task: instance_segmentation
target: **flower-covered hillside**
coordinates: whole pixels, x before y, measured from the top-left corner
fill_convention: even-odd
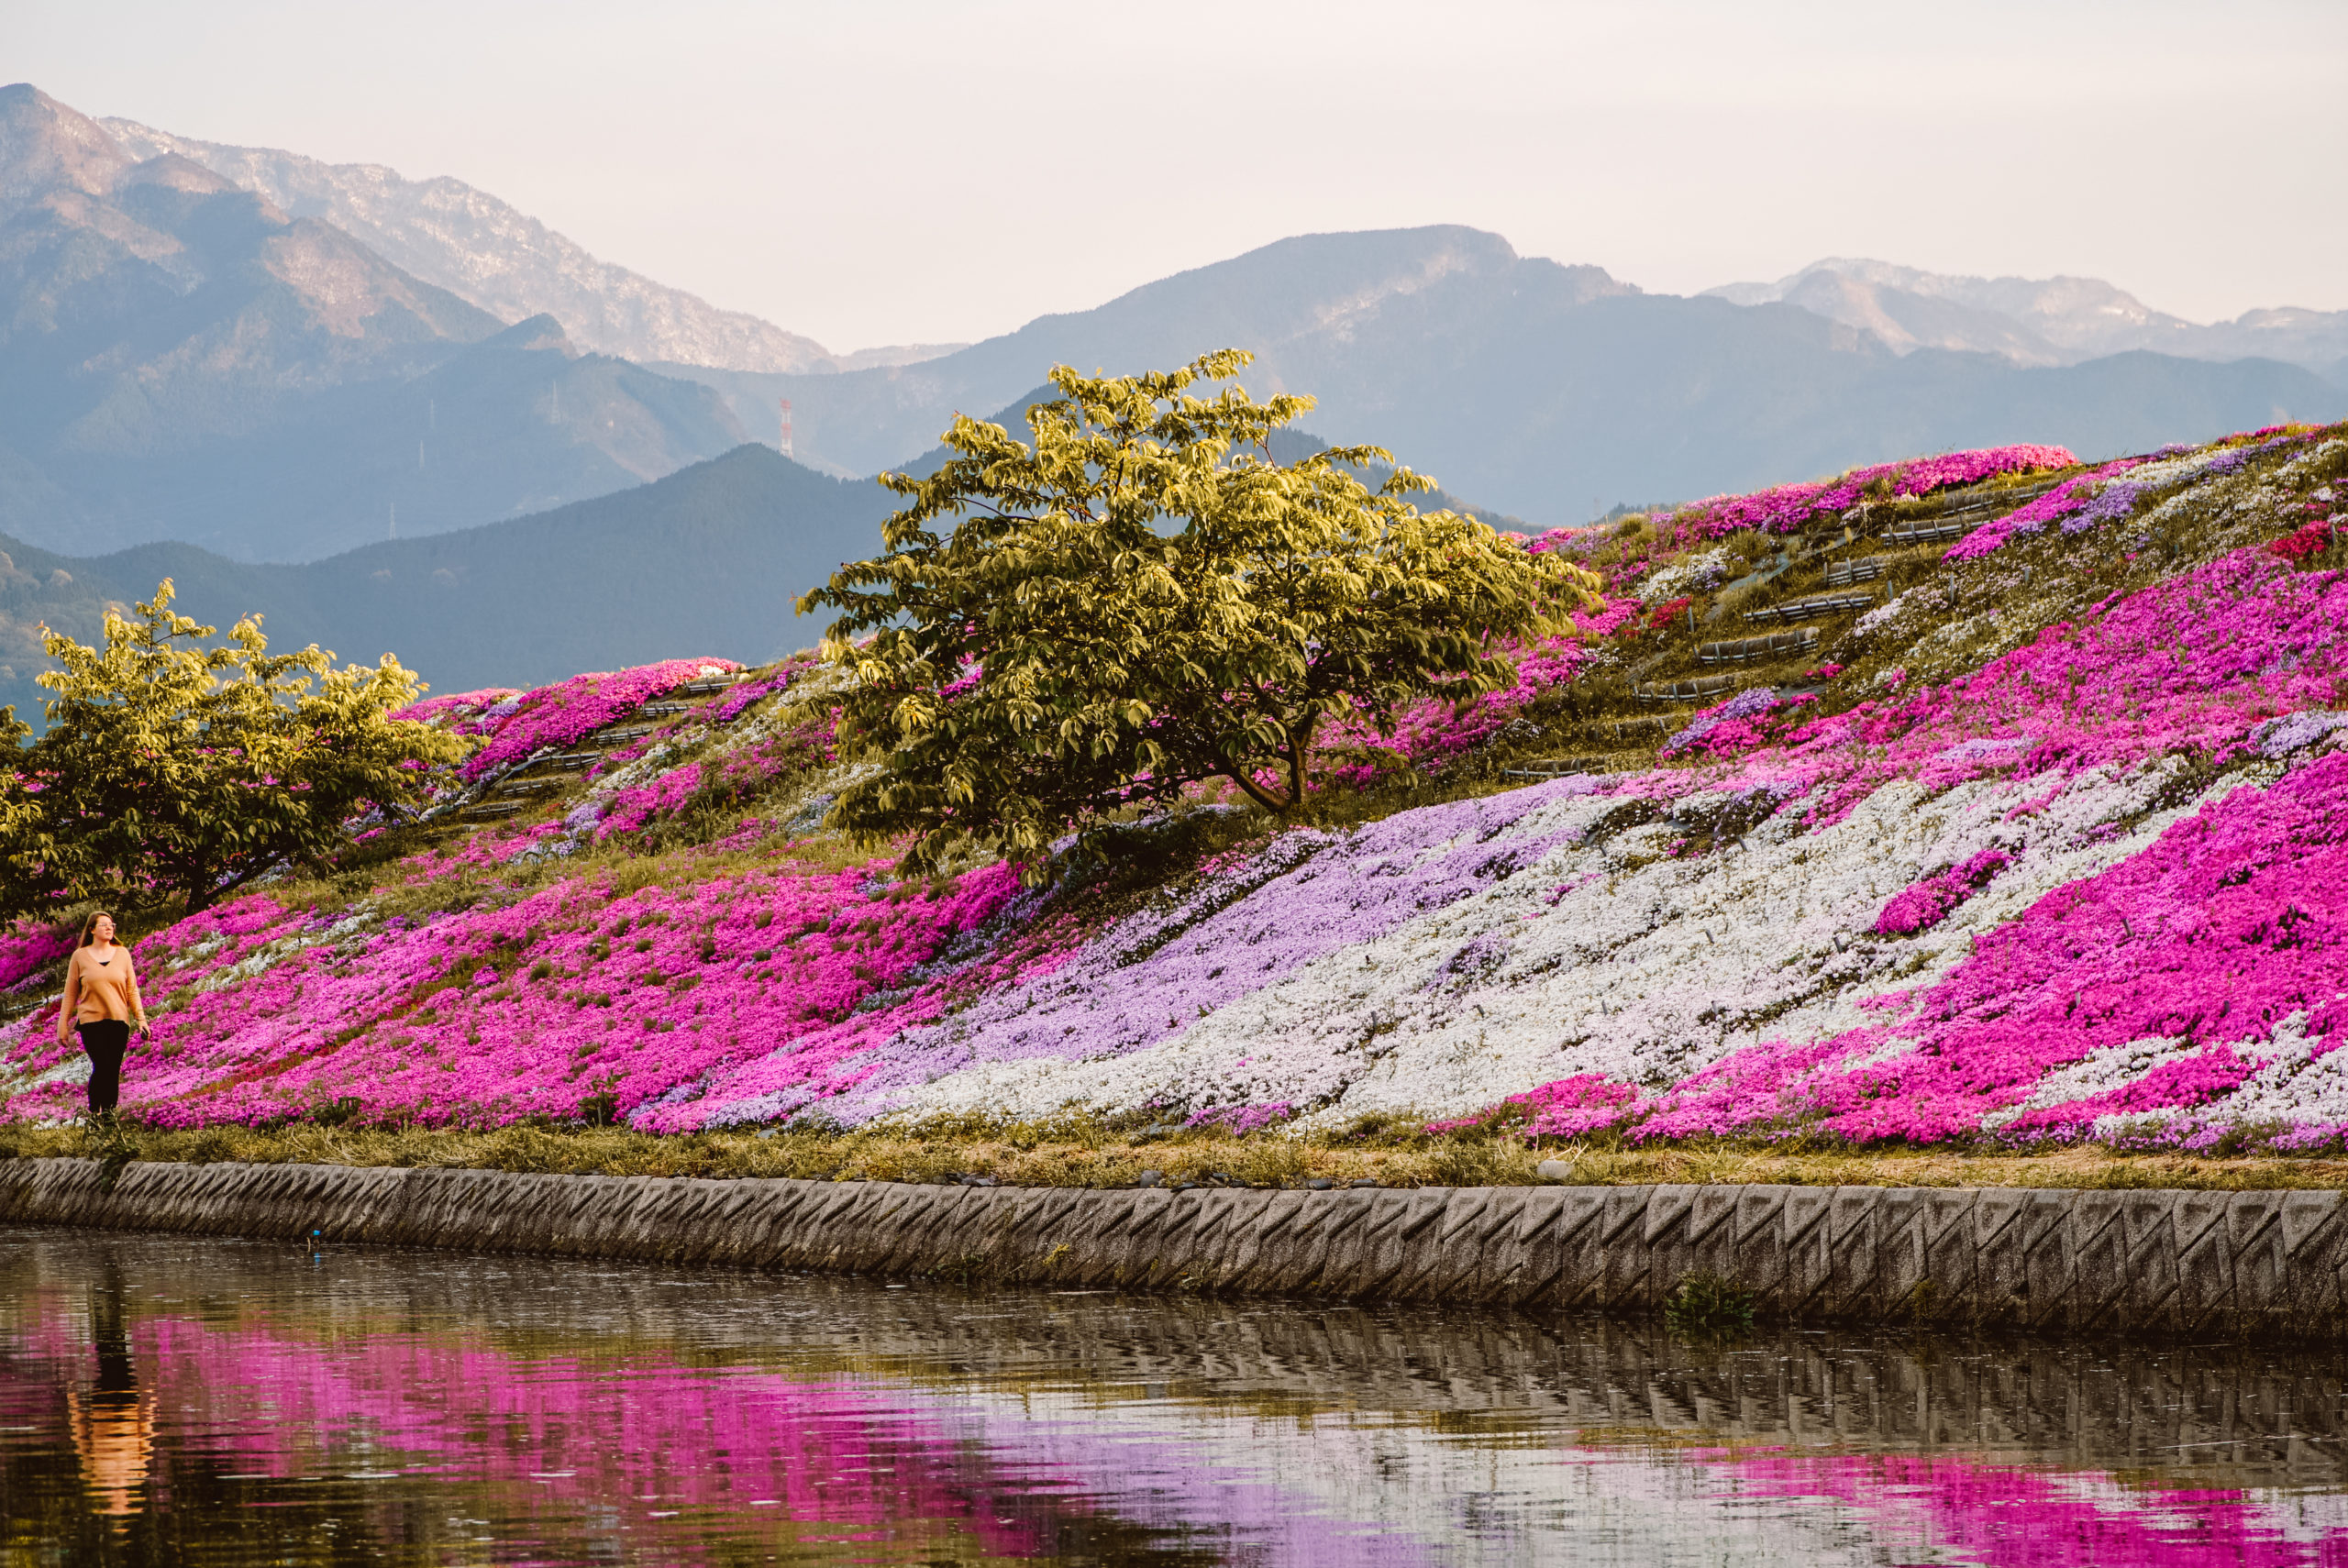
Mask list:
[[[1001,865],[908,883],[819,827],[846,769],[830,754],[830,672],[805,657],[748,675],[697,660],[517,694],[437,699],[434,717],[483,737],[423,824],[371,823],[335,882],[279,884],[142,939],[157,1038],[133,1056],[125,1107],[158,1123],[622,1119],[643,1130],[1059,1113],[1254,1126],[1403,1114],[1567,1135],[2328,1146],[2348,1133],[2348,561],[2338,545],[2348,433],[2285,429],[2088,467],[2043,447],[1956,455],[1527,542],[1578,553],[1609,585],[1579,639],[1527,653],[1516,689],[1413,712],[1393,736],[1340,727],[1324,758],[1316,819],[1287,826],[1215,798],[1068,846],[1058,878],[1036,889]],[[15,1117],[70,1114],[80,1065],[37,1012],[0,1032]],[[55,963],[52,941],[21,933],[0,986],[29,998]]]

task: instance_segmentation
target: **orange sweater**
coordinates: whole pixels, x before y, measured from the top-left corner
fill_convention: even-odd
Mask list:
[[[95,946],[76,949],[69,965],[69,985],[78,985],[77,1023],[107,1021],[144,1021],[144,1012],[127,948],[118,944],[110,946],[103,962]]]

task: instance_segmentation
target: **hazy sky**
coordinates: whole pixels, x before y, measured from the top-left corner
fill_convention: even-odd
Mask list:
[[[0,6],[0,81],[29,80],[85,113],[127,116],[183,135],[457,177],[498,194],[613,260],[847,349],[883,342],[976,338],[1295,233],[1456,221],[1501,233],[1523,253],[1596,263],[1650,290],[1686,293],[1731,280],[1777,277],[1825,255],[1867,255],[1949,272],[2101,275],[2157,307],[2204,321],[2266,304],[2348,309],[2348,3],[2338,0],[2097,4],[1035,4],[411,1],[396,6],[202,0],[6,0]]]

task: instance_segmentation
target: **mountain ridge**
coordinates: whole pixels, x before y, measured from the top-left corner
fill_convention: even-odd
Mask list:
[[[1823,316],[1876,332],[1897,353],[1929,347],[1997,352],[2025,365],[2066,365],[2139,348],[2209,361],[2265,357],[2329,375],[2348,353],[2348,314],[2288,307],[2253,309],[2230,321],[2203,325],[2153,309],[2105,280],[2063,275],[2043,279],[1944,274],[1865,258],[1825,258],[1775,282],[1726,283],[1702,293],[1743,305],[1789,302]]]
[[[626,487],[732,447],[743,435],[714,393],[612,358],[579,354],[548,316],[514,326],[400,269],[328,221],[294,215],[175,152],[137,161],[91,120],[27,84],[0,88],[0,529],[43,547],[89,553],[170,536],[238,555],[302,560],[404,527],[413,533],[477,524]]]
[[[1032,382],[1039,360],[1125,372],[1181,363],[1208,349],[1244,346],[1257,355],[1241,382],[1257,394],[1293,390],[1314,394],[1313,427],[1334,441],[1373,443],[1487,506],[1548,525],[1584,521],[1622,499],[1722,492],[1921,452],[2042,438],[2089,451],[2121,451],[2348,408],[2348,392],[2298,367],[2256,359],[2231,365],[2152,354],[2032,367],[1972,349],[1897,349],[1876,332],[1784,300],[1741,305],[1722,297],[1649,294],[1598,268],[1519,256],[1503,237],[1456,225],[1296,237],[1136,289],[1092,311],[1042,317],[1015,332],[913,367],[831,376],[719,377],[740,418],[756,400],[793,399],[801,452],[831,471],[867,472],[909,460],[953,413],[997,406]]]
[[[547,311],[513,324],[393,262],[326,217],[289,211],[194,158],[212,144],[119,141],[98,124],[23,85],[0,92],[0,529],[45,547],[87,553],[171,536],[250,559],[314,560],[392,534],[442,531],[525,515],[661,477],[776,430],[778,397],[792,401],[800,460],[834,476],[868,474],[919,458],[956,413],[999,410],[1058,362],[1119,373],[1168,368],[1222,347],[1251,348],[1250,390],[1312,393],[1313,427],[1335,442],[1376,445],[1497,512],[1554,525],[1601,515],[1610,501],[1723,491],[1921,452],[2031,439],[2121,451],[2342,410],[2348,388],[2280,360],[2213,361],[2137,350],[2092,358],[2073,317],[2117,315],[2127,330],[2169,330],[2110,285],[2088,280],[1962,283],[1873,262],[1813,272],[1783,298],[1652,295],[1595,266],[1521,256],[1504,237],[1459,225],[1299,236],[1145,284],[1091,310],[1042,315],[1012,333],[913,363],[770,374],[600,356]],[[2260,327],[2321,348],[2326,319],[2284,311]],[[535,244],[561,237],[485,195],[481,209]],[[327,202],[334,192],[284,185],[289,202]]]
[[[145,600],[164,577],[173,579],[180,612],[221,627],[256,613],[275,645],[318,645],[365,661],[391,650],[440,691],[541,682],[584,669],[648,662],[681,646],[754,664],[814,643],[829,616],[798,616],[793,602],[845,563],[881,553],[880,525],[900,499],[869,480],[840,480],[752,442],[646,483],[534,514],[412,539],[377,540],[315,562],[243,563],[186,543],[152,542],[94,557],[59,552],[0,534],[0,699],[34,716],[43,695],[32,679],[48,663],[39,633],[47,625],[94,645],[107,610]],[[1514,521],[1439,491],[1415,498],[1423,509],[1452,508],[1505,528]],[[1305,432],[1276,432],[1274,457],[1287,463],[1326,445]],[[991,415],[1017,429],[1026,403],[1054,394],[1046,387]],[[926,474],[951,455],[941,446],[907,467]]]
[[[1298,236],[1138,286],[1091,310],[1047,314],[1008,333],[919,364],[823,376],[695,376],[725,390],[741,417],[747,395],[792,397],[803,444],[815,459],[848,472],[869,473],[913,458],[931,438],[909,434],[924,425],[940,428],[953,412],[1002,406],[1056,362],[1123,373],[1177,366],[1213,348],[1245,347],[1257,357],[1246,384],[1260,396],[1291,390],[1324,394],[1306,365],[1290,366],[1282,349],[1323,337],[1348,337],[1383,310],[1465,281],[1524,269],[1531,287],[1574,302],[1640,291],[1596,267],[1520,258],[1505,238],[1460,225]],[[1332,440],[1354,439],[1329,429]]]
[[[574,240],[488,193],[448,175],[411,181],[387,166],[371,163],[336,164],[282,149],[238,146],[183,137],[120,116],[95,122],[133,157],[174,153],[270,200],[291,215],[328,220],[403,268],[509,323],[541,314],[556,316],[573,338],[593,351],[649,364],[669,361],[737,370],[806,371],[908,363],[962,345],[897,345],[837,355],[814,340],[595,257]]]
[[[747,444],[647,484],[520,518],[413,539],[382,540],[317,561],[294,564],[244,563],[183,542],[150,542],[96,557],[73,557],[0,534],[0,698],[29,719],[39,714],[42,625],[94,644],[108,608],[148,599],[162,578],[173,579],[178,611],[222,628],[256,613],[273,647],[316,644],[364,663],[389,650],[441,692],[488,685],[527,685],[580,670],[648,662],[682,645],[754,663],[814,641],[821,618],[796,616],[791,600],[825,579],[840,562],[878,553],[880,522],[895,503],[880,487],[822,477],[764,446]]]

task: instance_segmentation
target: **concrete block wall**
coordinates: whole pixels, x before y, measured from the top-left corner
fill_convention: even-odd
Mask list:
[[[1771,1320],[1985,1324],[2052,1331],[2324,1333],[2348,1324],[2341,1275],[2348,1264],[2348,1195],[2338,1191],[2243,1192],[1675,1186],[1306,1190],[1001,1188],[767,1179],[716,1180],[521,1175],[482,1171],[294,1165],[130,1164],[110,1188],[91,1161],[0,1162],[0,1221],[363,1242],[554,1255],[1015,1282],[1632,1311],[1653,1310],[1692,1275],[1739,1282]]]

